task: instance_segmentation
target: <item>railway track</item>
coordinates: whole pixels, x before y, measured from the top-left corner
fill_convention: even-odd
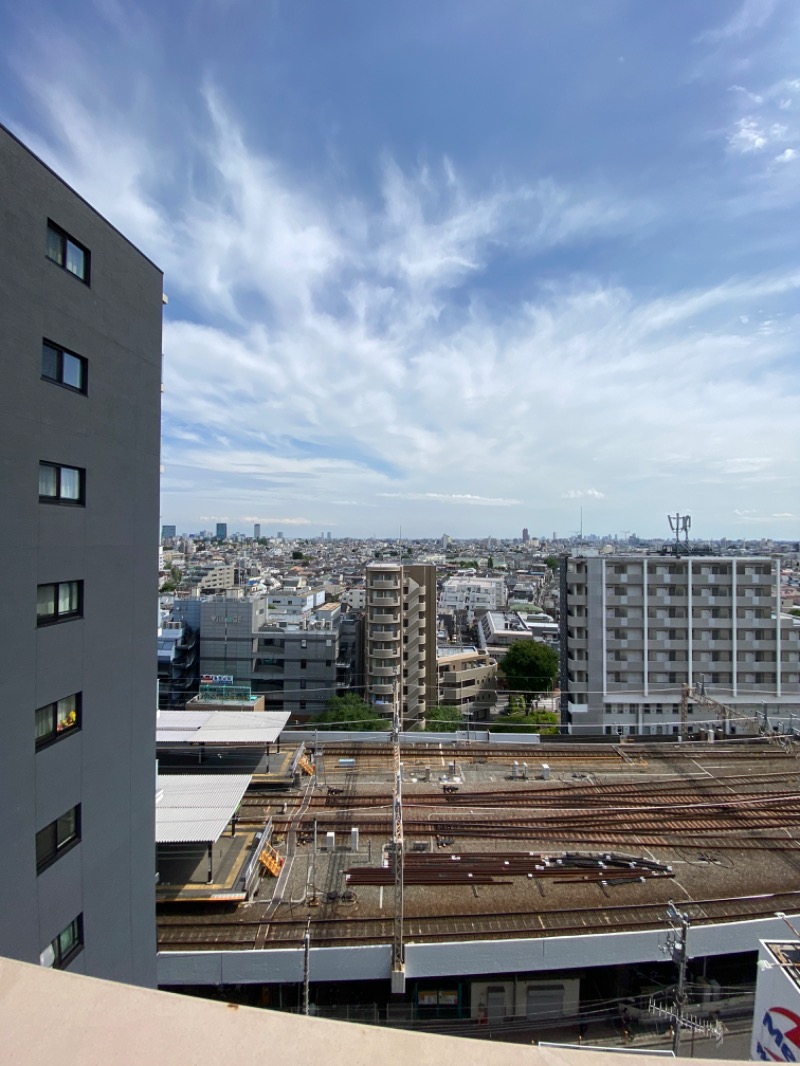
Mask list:
[[[660,902],[627,906],[619,905],[594,908],[550,910],[545,912],[519,911],[493,915],[469,914],[405,915],[405,942],[437,943],[444,942],[524,938],[663,929],[665,918],[665,904]],[[160,951],[222,950],[246,950],[297,947],[303,945],[308,919],[249,917],[170,915],[159,918],[158,941]],[[800,891],[709,899],[678,903],[696,925],[717,924],[733,920],[772,917],[778,910],[796,914],[800,909]],[[393,914],[382,917],[353,916],[311,916],[311,942],[316,947],[391,943],[394,927]]]
[[[458,740],[423,743],[402,743],[401,754],[404,762],[418,757],[423,763],[441,755],[451,759],[454,755],[464,760],[485,758],[494,761],[524,760],[545,761],[608,763],[620,764],[633,763],[638,759],[657,759],[665,763],[676,761],[685,762],[701,755],[717,754],[719,747],[697,742],[688,743],[676,751],[665,745],[626,744],[620,745],[594,745],[508,744]],[[353,745],[345,742],[324,742],[318,749],[325,758],[383,757],[390,761],[393,748],[390,743],[370,743]],[[785,758],[794,761],[796,757],[794,749],[783,749],[765,740],[726,747],[721,756],[728,760],[751,760],[759,754],[769,755],[770,759]]]

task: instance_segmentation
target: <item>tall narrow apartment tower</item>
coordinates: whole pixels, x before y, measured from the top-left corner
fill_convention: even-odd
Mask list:
[[[0,321],[0,535],[5,612],[0,690],[3,724],[0,746],[0,832],[0,954],[101,977],[145,985],[155,985],[154,869],[154,752],[162,290],[162,272],[4,128],[0,127]]]
[[[436,566],[427,564],[405,565],[377,562],[366,566],[365,697],[391,719],[395,702],[400,700],[401,718],[404,727],[413,728],[424,718],[427,707],[436,704],[438,688],[436,653],[436,619],[437,601]]]

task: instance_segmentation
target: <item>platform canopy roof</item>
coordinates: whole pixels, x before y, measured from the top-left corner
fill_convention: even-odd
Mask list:
[[[249,774],[214,775],[170,774],[157,776],[156,799],[156,843],[161,844],[184,843],[214,843],[219,839],[240,803],[251,779]]]
[[[170,711],[160,710],[156,725],[156,743],[162,745],[190,744],[225,745],[264,745],[275,742],[291,717],[288,712],[227,711]]]

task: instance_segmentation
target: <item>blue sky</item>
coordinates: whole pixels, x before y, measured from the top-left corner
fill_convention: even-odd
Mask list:
[[[351,0],[182,0],[178,2],[3,0],[1,11],[0,118],[166,272],[162,520],[192,531],[226,520],[232,529],[291,535],[470,536],[569,533],[586,531],[668,535],[667,512],[691,513],[696,536],[800,538],[799,463],[800,6],[793,0],[671,0],[557,0]]]

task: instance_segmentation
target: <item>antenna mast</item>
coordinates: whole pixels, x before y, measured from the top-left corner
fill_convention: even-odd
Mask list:
[[[681,532],[684,536],[684,546],[688,551],[688,543],[689,531],[691,527],[691,515],[680,515],[677,511],[675,515],[668,515],[668,520],[672,531],[675,535],[675,539],[674,554],[679,556],[681,547]]]

